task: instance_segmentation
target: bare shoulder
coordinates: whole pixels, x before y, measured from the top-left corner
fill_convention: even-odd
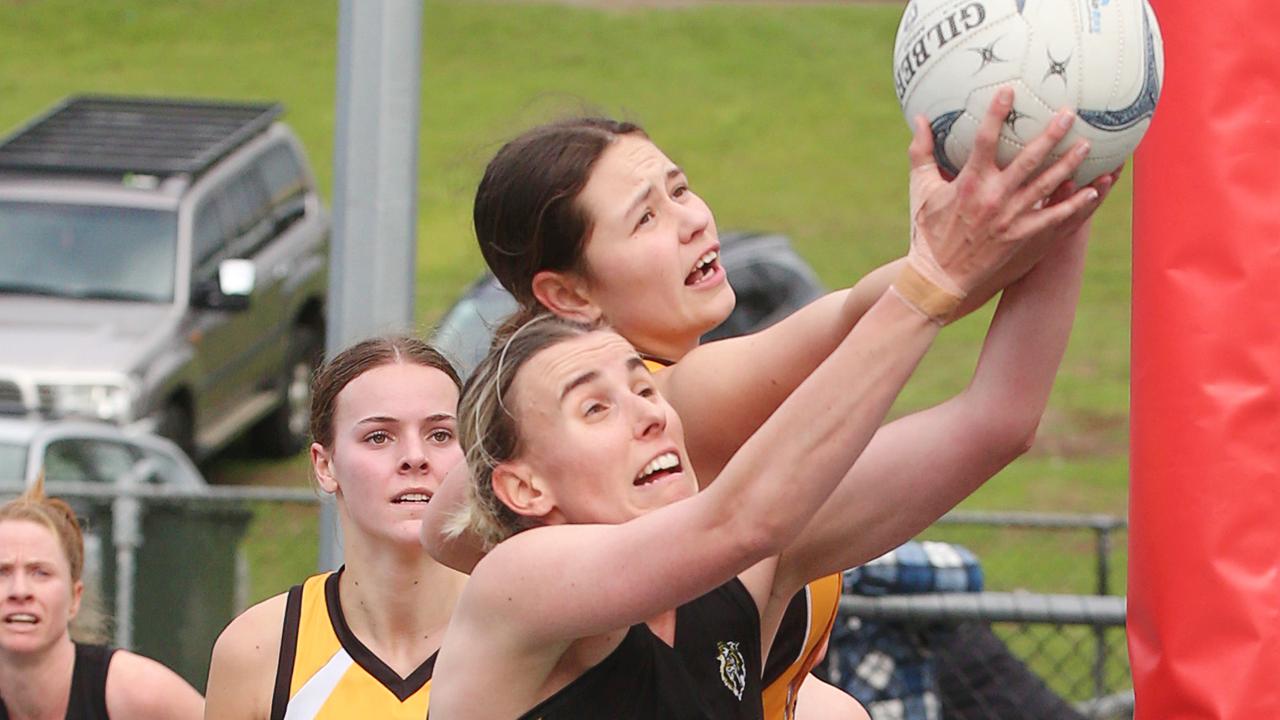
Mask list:
[[[222,631],[214,646],[207,687],[208,703],[205,718],[265,718],[269,713],[281,645],[287,594],[280,594],[253,606],[237,617]]]
[[[223,630],[215,644],[213,655],[214,663],[221,658],[238,665],[246,663],[254,664],[269,661],[273,667],[280,650],[281,637],[288,593],[282,593],[254,605],[238,616]]]
[[[204,716],[204,701],[201,695],[185,680],[169,668],[154,660],[125,650],[119,650],[113,654],[108,670],[106,684],[106,699],[108,714],[112,717],[146,720],[195,720]]]

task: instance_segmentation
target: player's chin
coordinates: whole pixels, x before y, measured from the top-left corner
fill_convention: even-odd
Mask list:
[[[720,285],[714,292],[698,299],[698,303],[693,314],[697,317],[701,335],[711,331],[725,321],[732,313],[736,305],[736,295],[730,285],[726,282]]]

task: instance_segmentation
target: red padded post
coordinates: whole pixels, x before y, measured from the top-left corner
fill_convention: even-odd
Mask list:
[[[1129,597],[1128,636],[1139,720],[1280,718],[1280,4],[1272,0],[1153,0],[1164,36],[1166,71],[1157,117],[1135,160]]]

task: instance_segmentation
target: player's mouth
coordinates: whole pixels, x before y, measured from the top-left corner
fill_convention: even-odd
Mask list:
[[[684,282],[685,286],[698,286],[714,278],[720,268],[718,248],[713,248],[700,256],[692,269],[686,277]]]
[[[7,627],[16,627],[33,626],[39,623],[39,619],[35,614],[21,612],[7,614],[3,616],[3,624]]]
[[[392,504],[425,504],[429,503],[432,497],[432,493],[423,489],[414,488],[401,492],[391,499]]]
[[[676,452],[668,451],[657,456],[645,466],[633,481],[633,486],[644,487],[681,472],[683,468]]]

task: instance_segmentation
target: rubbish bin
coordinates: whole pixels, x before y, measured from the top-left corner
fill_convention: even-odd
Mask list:
[[[142,542],[136,551],[132,619],[133,635],[132,650],[165,664],[202,692],[206,684],[212,647],[219,633],[236,614],[236,569],[239,546],[254,513],[242,503],[195,504],[148,503],[143,511]],[[117,572],[110,503],[94,503],[88,508],[87,529],[101,547],[101,575],[94,581],[101,592],[103,610],[114,616]]]

